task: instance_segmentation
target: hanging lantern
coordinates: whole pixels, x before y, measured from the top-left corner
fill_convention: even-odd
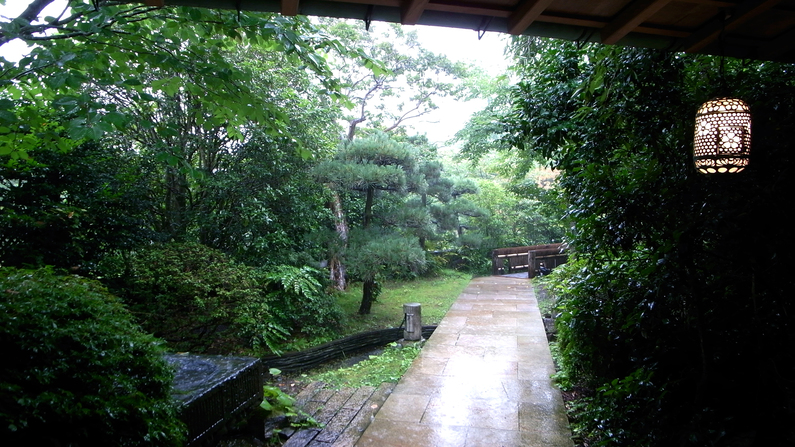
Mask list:
[[[699,109],[696,116],[694,147],[694,161],[696,169],[703,174],[722,173],[739,173],[749,164],[751,141],[751,118],[750,109],[744,101],[734,98],[721,97],[710,100],[703,104]]]

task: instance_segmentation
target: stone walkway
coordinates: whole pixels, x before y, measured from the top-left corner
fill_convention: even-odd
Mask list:
[[[480,446],[573,447],[571,436],[560,393],[552,384],[550,377],[554,369],[541,317],[531,285],[527,279],[503,277],[474,278],[455,302],[408,371],[390,393],[388,388],[371,389],[358,392],[360,398],[354,399],[355,391],[325,391],[317,385],[302,396],[309,412],[329,421],[323,430],[297,434],[288,441],[289,445],[328,446],[386,447],[473,447]],[[360,396],[370,393],[366,400]]]

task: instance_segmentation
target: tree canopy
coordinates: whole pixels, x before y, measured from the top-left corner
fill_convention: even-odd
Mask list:
[[[57,16],[41,17],[42,11],[55,0],[35,0],[16,18],[0,23],[0,47],[17,38],[33,46],[29,55],[16,62],[0,60],[0,154],[14,160],[26,158],[30,150],[44,144],[64,150],[82,141],[99,138],[112,130],[124,130],[131,118],[110,97],[91,94],[90,85],[125,92],[130,99],[145,104],[160,95],[190,95],[201,107],[202,113],[193,113],[197,125],[210,129],[221,126],[233,138],[241,139],[244,127],[254,121],[273,134],[289,135],[284,111],[258,94],[248,81],[254,76],[249,66],[238,63],[228,55],[241,45],[281,53],[314,74],[314,79],[330,98],[343,99],[341,87],[324,56],[328,51],[363,59],[370,68],[380,65],[359,51],[350,49],[321,32],[305,17],[288,18],[273,14],[240,13],[199,8],[175,7],[159,8],[108,1],[71,0]],[[66,119],[54,120],[53,114],[61,115]]]

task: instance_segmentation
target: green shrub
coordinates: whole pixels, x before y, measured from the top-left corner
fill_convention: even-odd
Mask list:
[[[162,357],[156,339],[141,332],[120,302],[97,283],[73,276],[57,277],[48,270],[21,270],[0,267],[0,343],[3,347],[3,367],[0,371],[0,416],[4,445],[36,445],[48,438],[65,446],[93,445],[120,446],[157,446],[180,445],[184,435],[170,396],[172,372]]]
[[[219,251],[196,243],[173,243],[154,247],[135,253],[130,262],[130,272],[122,279],[118,292],[126,300],[144,328],[167,341],[170,348],[179,351],[222,354],[239,353],[251,348],[272,347],[275,342],[289,334],[288,329],[278,324],[272,316],[264,276],[255,269],[235,262]]]
[[[339,328],[344,317],[342,310],[334,296],[326,292],[326,288],[323,283],[325,275],[321,271],[308,267],[297,267],[286,265],[281,265],[272,268],[264,274],[268,284],[269,292],[268,296],[270,305],[279,325],[307,335],[316,336],[321,336]]]

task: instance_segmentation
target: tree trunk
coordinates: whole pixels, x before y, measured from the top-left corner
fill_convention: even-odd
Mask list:
[[[183,240],[187,232],[187,219],[189,186],[185,174],[177,169],[172,167],[167,167],[165,175],[165,228],[170,238],[179,241]]]
[[[374,196],[375,188],[371,186],[367,188],[366,196],[366,200],[364,214],[364,219],[363,226],[365,229],[369,227],[372,221],[372,209],[374,200]]]
[[[427,247],[425,235],[421,233],[421,235],[419,238],[419,243],[423,250],[427,252]],[[421,196],[422,207],[427,210],[427,193],[422,193]]]
[[[347,287],[346,274],[346,268],[340,256],[347,246],[348,238],[348,226],[339,194],[331,187],[332,197],[330,201],[330,206],[334,219],[335,228],[339,239],[340,248],[332,250],[329,262],[330,278],[336,289],[343,292]]]
[[[365,280],[363,283],[363,292],[362,299],[358,313],[361,315],[369,315],[371,311],[371,305],[374,300],[375,280]]]

